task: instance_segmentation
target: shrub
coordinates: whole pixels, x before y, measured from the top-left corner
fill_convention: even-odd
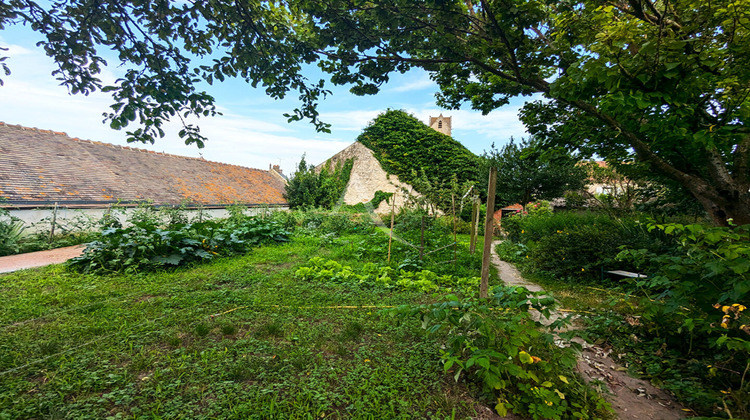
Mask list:
[[[605,215],[590,213],[561,212],[553,214],[543,214],[505,217],[502,223],[510,241],[523,244],[527,251],[521,261],[529,269],[548,272],[555,275],[591,281],[599,278],[601,268],[610,269],[615,268],[636,271],[636,265],[622,260],[615,263],[615,259],[622,246],[641,249],[647,249],[653,252],[668,252],[674,243],[662,234],[649,232],[644,224],[633,218],[624,218],[616,219]]]
[[[0,208],[0,256],[11,255],[19,252],[20,247],[19,244],[24,228],[23,222],[16,218],[10,216],[8,210]]]

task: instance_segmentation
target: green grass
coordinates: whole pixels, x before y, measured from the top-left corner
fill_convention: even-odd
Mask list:
[[[341,306],[383,306],[428,302],[435,298],[423,294],[342,284],[312,284],[295,280],[294,271],[312,256],[325,256],[353,266],[366,262],[356,246],[357,236],[323,244],[319,239],[299,237],[286,244],[261,247],[246,255],[170,272],[106,276],[80,275],[56,266],[0,276],[0,402],[0,419],[23,418],[374,418],[466,418],[475,415],[476,399],[467,395],[467,385],[445,375],[439,361],[440,342],[425,336],[417,320],[397,321],[371,308],[337,308]],[[373,261],[384,261],[384,254],[367,257]]]

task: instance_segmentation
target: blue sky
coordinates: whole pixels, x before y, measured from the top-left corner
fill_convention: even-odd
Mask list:
[[[423,70],[394,76],[378,95],[361,97],[350,94],[346,88],[333,87],[333,94],[321,102],[319,109],[322,120],[332,124],[332,133],[317,133],[312,125],[305,121],[288,123],[283,115],[297,107],[296,95],[281,101],[271,99],[260,89],[254,89],[240,80],[230,80],[207,87],[207,92],[215,97],[217,107],[224,115],[197,120],[202,133],[209,138],[204,149],[185,145],[177,135],[179,124],[169,124],[166,137],[151,145],[133,144],[132,146],[158,151],[263,169],[270,164],[279,164],[286,173],[292,172],[304,152],[309,163],[319,163],[351,144],[372,119],[388,108],[405,110],[425,122],[431,117],[440,114],[453,117],[453,137],[478,155],[494,142],[498,146],[507,143],[511,136],[518,138],[526,136],[525,129],[516,116],[525,99],[519,98],[510,104],[485,116],[466,107],[460,110],[444,110],[435,105],[436,85]],[[125,145],[125,132],[112,130],[103,121],[102,115],[112,102],[108,94],[97,92],[88,96],[70,95],[50,74],[54,68],[52,62],[35,43],[40,39],[29,28],[14,26],[0,32],[0,45],[9,49],[7,63],[13,74],[3,78],[5,85],[0,88],[0,122],[65,132],[72,137]],[[100,77],[106,82],[113,82],[122,70],[109,60],[110,65]],[[311,74],[311,78],[317,80],[318,74]]]

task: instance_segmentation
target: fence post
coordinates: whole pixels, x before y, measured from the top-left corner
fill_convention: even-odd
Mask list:
[[[496,187],[496,180],[497,168],[490,168],[487,202],[486,216],[484,234],[484,243],[482,263],[480,290],[480,298],[488,298],[488,287],[490,259],[493,235],[493,226],[494,218],[493,218],[495,199]]]

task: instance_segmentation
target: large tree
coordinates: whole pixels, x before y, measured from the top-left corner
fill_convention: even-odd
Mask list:
[[[518,144],[511,139],[510,143],[506,145],[500,150],[493,149],[486,153],[484,159],[488,170],[490,166],[498,168],[497,179],[497,190],[496,209],[508,205],[518,203],[525,205],[534,200],[549,200],[561,197],[568,191],[576,191],[582,189],[586,183],[587,174],[584,168],[579,163],[579,159],[563,150],[555,148],[549,148],[543,151],[539,147],[534,139],[523,140]]]
[[[132,132],[136,140],[154,140],[162,120],[187,112],[212,114],[214,101],[207,94],[195,91],[195,83],[239,76],[266,87],[267,93],[278,98],[296,89],[303,104],[289,118],[309,118],[325,130],[314,109],[318,100],[327,92],[322,82],[304,79],[304,64],[317,62],[335,84],[351,84],[354,94],[374,94],[392,71],[402,72],[416,66],[428,70],[441,87],[437,102],[452,109],[466,102],[485,113],[504,105],[515,95],[542,94],[547,100],[531,103],[524,111],[524,119],[536,136],[550,144],[562,145],[616,160],[633,156],[688,189],[719,225],[731,217],[739,224],[750,223],[750,35],[750,0],[615,0],[611,1],[537,0],[371,0],[203,1],[199,2],[68,0],[44,8],[30,1],[14,0],[0,4],[0,28],[14,22],[28,22],[46,38],[41,44],[60,66],[58,75],[75,93],[102,87],[96,77],[103,63],[97,47],[113,48],[130,69],[112,90],[117,101],[109,118],[116,129],[138,118],[142,127]],[[203,141],[195,127],[188,126],[184,134],[188,141]],[[195,57],[208,59],[207,64],[192,66]]]

